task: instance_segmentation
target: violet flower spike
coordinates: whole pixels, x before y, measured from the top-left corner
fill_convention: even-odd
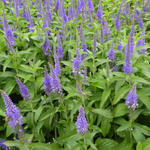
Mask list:
[[[3,11],[3,25],[6,38],[6,42],[8,47],[9,47],[11,52],[13,53],[14,51],[12,47],[14,44],[15,46],[15,39],[11,29],[6,19],[6,17]]]
[[[50,67],[51,78],[52,92],[55,92],[53,93],[57,92],[61,94],[62,94],[62,87],[60,83],[59,79],[52,65],[50,63],[49,67]]]
[[[93,42],[93,54],[95,55],[96,54],[96,50],[97,44],[96,45],[97,41],[97,38],[96,33],[95,31]]]
[[[2,1],[6,7],[6,4],[7,6],[6,0],[2,0]]]
[[[13,0],[14,4],[14,5],[16,16],[17,18],[19,15],[19,0]]]
[[[58,53],[57,55],[56,51],[54,51],[54,56],[55,68],[55,72],[57,75],[58,76],[62,75],[61,74],[61,70],[59,60]]]
[[[1,91],[1,94],[3,98],[5,104],[6,114],[9,118],[9,124],[12,128],[16,128],[19,124],[20,127],[22,124],[23,117],[21,115],[18,108],[15,106],[9,96],[3,91]]]
[[[94,9],[93,4],[91,0],[88,0],[88,11],[89,13],[94,12]]]
[[[52,87],[51,82],[52,82],[50,77],[46,69],[44,72],[44,76],[43,83],[45,92],[48,96],[52,91]]]
[[[145,46],[145,37],[143,37],[139,39],[136,45],[136,47]],[[141,54],[146,52],[146,49],[144,48],[139,50],[138,49],[138,54]],[[142,36],[145,36],[145,31],[142,31],[140,38]]]
[[[119,51],[123,51],[122,50],[121,38],[120,41],[117,46],[117,48]]]
[[[55,3],[55,10],[58,10],[59,9],[60,1],[61,0],[56,0]]]
[[[27,87],[17,78],[16,79],[17,83],[19,87],[20,93],[25,100],[32,98],[31,97],[31,96],[29,92]]]
[[[134,27],[134,23],[133,21],[132,26],[130,33],[130,47],[131,57],[133,55],[134,49],[134,35],[135,31]]]
[[[125,49],[125,62],[123,68],[124,73],[126,74],[130,74],[132,71],[131,58],[132,56],[131,51],[131,47],[130,38],[129,36],[128,42]]]
[[[103,17],[103,13],[102,8],[101,0],[100,0],[98,9],[97,14],[98,21],[99,19],[100,21]]]
[[[58,37],[58,46],[56,51],[59,58],[63,59],[63,49],[61,40],[59,36]]]
[[[118,33],[120,30],[120,25],[121,27],[120,20],[120,16],[121,10],[124,0],[123,0],[120,5],[119,9],[117,13],[117,15],[115,19],[115,25]]]
[[[132,17],[130,11],[130,6],[127,2],[126,4],[126,12],[128,13],[130,21],[131,20],[132,22]]]
[[[108,53],[108,57],[110,61],[111,59],[114,63],[115,59],[115,54],[114,45],[113,43]]]
[[[72,72],[74,73],[78,71],[79,71],[79,70],[81,66],[82,61],[79,49],[77,47],[76,54],[76,58],[73,59],[73,61]]]
[[[46,40],[44,44],[42,46],[43,51],[45,56],[49,56],[49,50],[51,50],[50,42],[49,41],[48,36],[46,36]]]
[[[142,9],[140,12],[138,23],[139,21],[139,25],[141,29],[144,29],[144,26],[142,18]]]
[[[136,85],[133,86],[133,87],[129,92],[126,99],[125,103],[128,107],[128,108],[133,110],[133,112],[138,105],[137,98],[136,89]]]
[[[77,118],[76,124],[77,132],[81,134],[85,134],[88,130],[88,126],[87,121],[85,115],[84,108],[81,106],[79,110],[79,114]]]

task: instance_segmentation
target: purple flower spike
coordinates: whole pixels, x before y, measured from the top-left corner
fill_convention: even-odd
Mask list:
[[[1,91],[1,94],[3,98],[5,104],[6,114],[9,118],[9,124],[12,128],[16,128],[19,124],[20,127],[22,124],[23,117],[21,116],[19,110],[13,103],[7,94],[3,91]]]
[[[6,4],[7,6],[6,0],[2,0],[2,1],[6,7]]]
[[[9,47],[11,52],[13,53],[14,51],[12,48],[13,45],[15,45],[15,39],[11,29],[6,19],[6,17],[4,13],[3,14],[3,25],[6,38],[6,42],[8,47]]]
[[[56,52],[57,50],[57,54],[59,58],[63,59],[63,49],[61,40],[59,36],[58,37],[58,46]]]
[[[57,92],[61,94],[62,94],[62,87],[60,83],[59,79],[52,65],[50,63],[49,67],[50,67],[51,78],[52,92],[55,92],[53,93]]]
[[[59,9],[60,1],[61,0],[56,0],[55,3],[55,10],[58,10]]]
[[[128,107],[130,109],[135,110],[135,109],[138,105],[137,100],[136,87],[136,85],[134,85],[133,88],[132,88],[127,96],[125,103]]]
[[[51,82],[52,82],[50,77],[47,71],[44,71],[44,77],[43,82],[45,93],[49,95],[52,91],[52,87]]]
[[[136,45],[136,47],[145,46],[145,37],[141,37],[143,38],[139,39]],[[147,52],[146,51],[146,49],[140,49],[138,52],[139,54]],[[141,36],[144,36],[145,34],[144,30],[141,34]]]
[[[120,41],[118,44],[117,49],[120,51],[122,51],[122,49],[121,38]]]
[[[77,130],[78,133],[85,134],[88,130],[88,126],[87,121],[85,115],[84,108],[81,106],[79,110],[79,114],[77,118],[76,126]]]
[[[144,26],[142,18],[142,9],[140,12],[138,23],[139,21],[139,25],[141,29],[144,29]]]
[[[94,9],[93,4],[91,0],[88,0],[88,11],[89,13],[94,12]]]
[[[114,45],[113,43],[108,53],[108,57],[110,61],[111,60],[114,61],[115,59],[115,54]]]
[[[79,70],[81,66],[82,61],[79,49],[77,47],[76,54],[76,58],[73,59],[73,61],[72,72],[74,73],[78,71],[79,71]]]
[[[129,36],[128,42],[125,49],[125,62],[123,68],[125,74],[130,74],[132,71],[131,58],[132,56],[131,51],[131,47],[130,38]]]
[[[61,70],[59,60],[58,53],[57,55],[55,51],[54,52],[54,56],[55,68],[55,72],[57,75],[58,76],[62,75],[61,74]]]
[[[132,17],[130,11],[130,6],[127,2],[126,4],[126,12],[128,13],[130,21],[131,20],[132,22]]]
[[[74,72],[79,70],[81,66],[82,61],[77,59],[78,58],[74,58],[73,61],[73,70],[72,68],[73,72]]]
[[[23,98],[26,100],[31,98],[31,96],[26,86],[17,78],[16,79],[17,83],[19,87],[20,92]]]
[[[134,47],[134,35],[135,31],[134,27],[134,23],[133,21],[132,26],[130,33],[130,47],[131,57],[133,55]]]
[[[97,13],[97,17],[100,21],[103,17],[103,13],[102,8],[101,0],[100,0],[99,7]]]
[[[19,0],[13,0],[14,4],[14,5],[16,16],[17,18],[19,15]]]
[[[123,0],[120,5],[119,9],[117,13],[117,15],[115,19],[115,25],[118,33],[120,30],[120,25],[121,27],[120,20],[120,16],[121,10],[124,0]]]
[[[43,51],[45,56],[49,56],[49,51],[47,50],[51,50],[51,47],[49,41],[48,36],[46,36],[46,40],[44,44],[42,45]]]

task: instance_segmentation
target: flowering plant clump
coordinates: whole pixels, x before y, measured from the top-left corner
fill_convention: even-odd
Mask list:
[[[150,15],[150,0],[122,0],[120,1],[110,0],[8,0],[1,0],[0,3],[0,103],[0,149],[25,150],[82,150],[148,150],[150,146],[150,93],[150,25],[149,21]]]

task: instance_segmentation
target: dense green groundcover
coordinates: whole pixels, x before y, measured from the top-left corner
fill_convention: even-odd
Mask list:
[[[31,1],[27,0],[22,1],[26,7],[28,15],[31,13],[32,28],[28,27],[29,22],[22,15],[23,11],[23,7],[19,7],[19,16],[16,17],[14,4],[19,5],[16,0],[6,0],[6,5],[4,5],[5,0],[0,1],[0,89],[6,92],[10,97],[14,104],[18,107],[23,118],[23,123],[25,143],[18,136],[17,132],[9,125],[9,121],[6,115],[4,101],[0,95],[0,138],[6,140],[5,144],[13,149],[28,150],[103,150],[150,150],[150,12],[150,4],[149,0],[141,1],[143,0],[137,0],[138,3],[136,7],[136,0],[125,0],[122,5],[120,17],[121,28],[118,33],[115,24],[115,19],[122,0],[102,0],[103,17],[109,29],[109,34],[104,34],[104,42],[102,42],[102,30],[104,30],[101,24],[101,20],[98,20],[96,13],[99,6],[99,0],[92,0],[94,7],[94,11],[89,15],[87,2],[85,11],[81,12],[73,18],[65,22],[65,18],[61,17],[61,10],[54,9],[56,0],[52,0],[52,4],[49,9],[51,10],[52,19],[46,28],[43,27],[43,19],[45,19],[46,7],[42,4],[46,1],[35,0]],[[54,56],[60,40],[63,48],[63,59],[59,58],[61,69],[60,82],[62,86],[62,94],[52,92],[47,95],[44,90],[43,81],[45,69],[50,75],[49,66],[51,63],[54,67]],[[124,74],[123,67],[125,60],[125,48],[127,44],[133,22],[135,30],[134,37],[134,51],[131,59],[132,71],[130,74]],[[88,131],[84,134],[77,133],[76,124],[80,106],[84,107],[86,117],[88,125]],[[133,111],[129,109],[125,103],[126,98],[133,85],[136,85],[138,106]],[[4,13],[15,38],[15,44],[10,47],[9,42],[5,34],[3,24],[3,19]],[[22,98],[16,81],[16,77],[20,79],[28,88],[31,95],[31,99],[26,100]],[[81,66],[76,73],[72,71],[73,65],[73,60],[77,54],[77,49],[86,56],[82,61]],[[42,48],[46,38],[45,32],[50,31],[48,37],[51,47],[49,51],[49,56],[44,55]],[[136,8],[140,13],[142,9],[142,18],[144,25],[144,29],[140,28],[139,23],[134,19],[134,15]],[[141,39],[140,35],[142,31],[145,31],[145,45],[141,47],[136,47],[138,40]],[[109,60],[108,56],[112,43],[114,43],[115,55],[115,61]],[[64,0],[64,8],[67,15],[70,6],[72,5],[71,0]],[[97,38],[96,49],[96,54],[93,54],[93,44],[94,34]],[[123,15],[123,10],[126,6],[127,2],[131,15],[127,14]],[[87,45],[87,52],[83,52],[82,45],[85,41]],[[76,11],[77,3],[83,0],[72,0]],[[83,80],[84,78],[83,71],[87,70],[86,84]],[[120,41],[121,38],[122,51],[119,51],[117,47]],[[146,53],[138,54],[139,49],[145,49]],[[41,14],[39,13],[41,1]],[[144,11],[145,6],[148,10]],[[115,65],[116,69],[112,70]],[[14,52],[11,52],[12,48]]]

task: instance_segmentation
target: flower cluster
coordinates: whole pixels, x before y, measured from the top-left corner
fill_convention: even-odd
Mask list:
[[[132,88],[127,96],[125,103],[128,107],[130,109],[135,110],[135,109],[138,105],[137,100],[136,87],[136,85],[134,85],[133,88]]]
[[[9,123],[12,128],[16,128],[19,124],[20,127],[22,124],[23,117],[21,115],[18,108],[15,106],[9,96],[3,91],[1,91],[1,94],[3,98],[5,105],[6,110],[6,114],[9,118]]]
[[[77,130],[78,133],[85,134],[88,130],[88,126],[87,121],[85,115],[84,108],[81,106],[79,110],[79,113],[76,124]]]

